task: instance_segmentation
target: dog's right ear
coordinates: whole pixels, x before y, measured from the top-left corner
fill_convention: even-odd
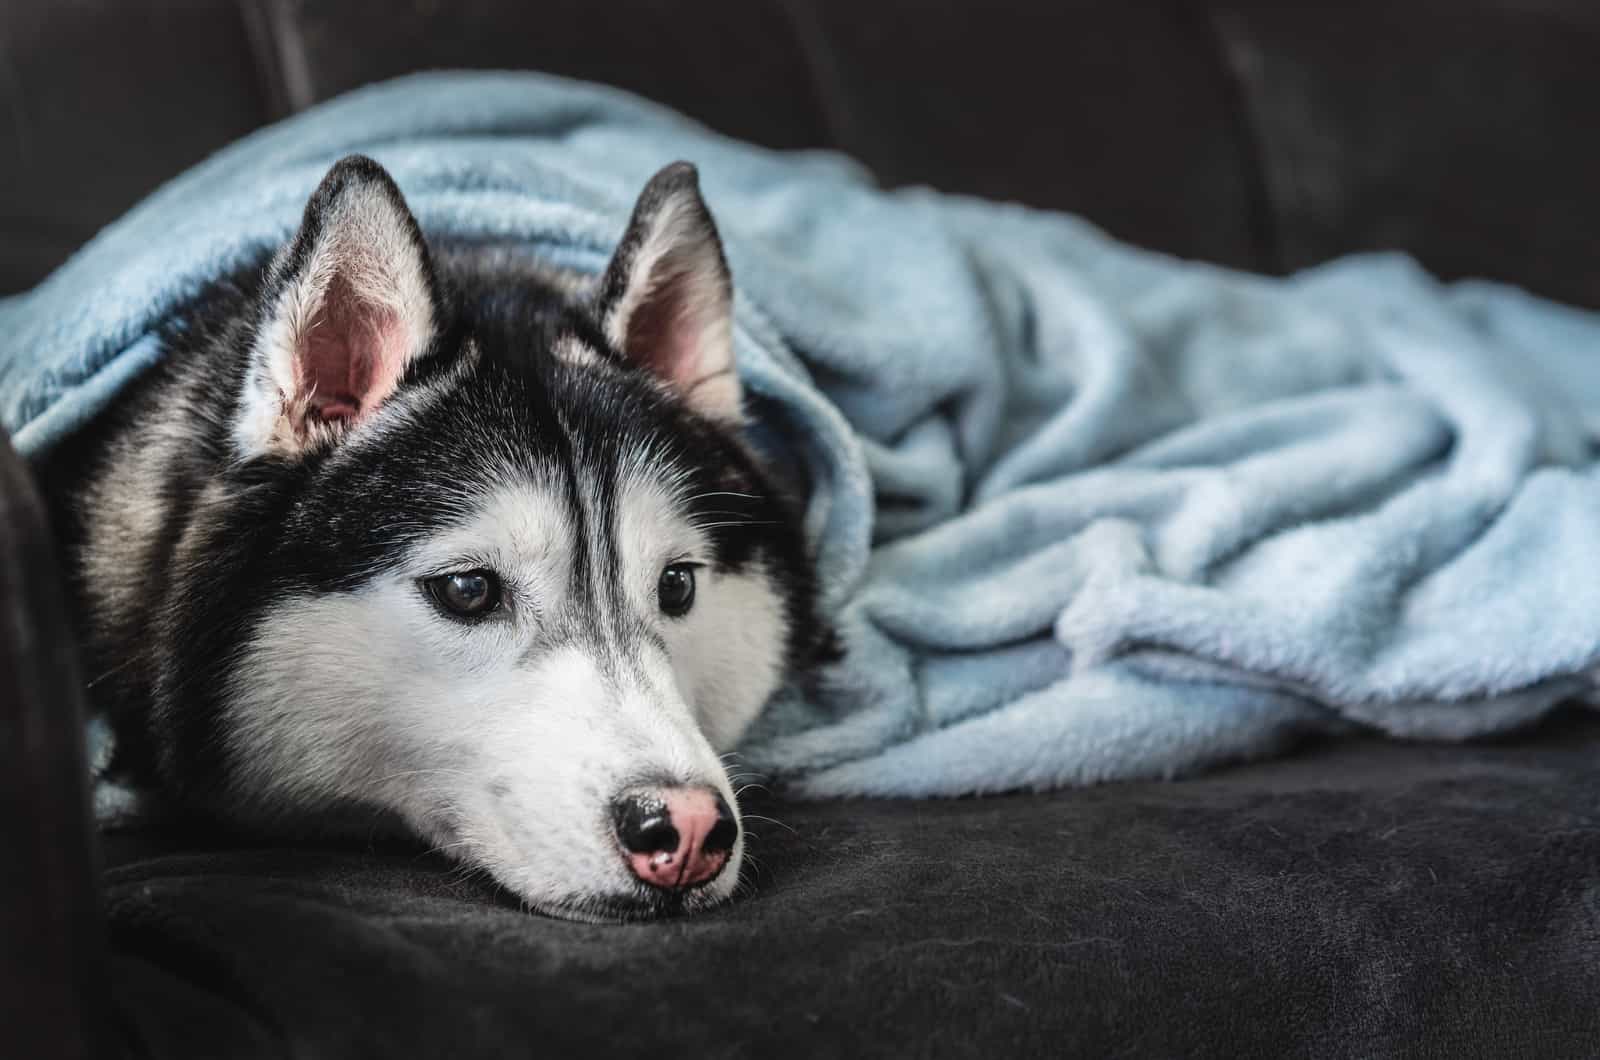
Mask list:
[[[678,393],[690,407],[710,418],[737,425],[741,420],[741,389],[735,365],[732,331],[732,283],[715,224],[701,196],[696,167],[680,161],[661,169],[641,192],[626,231],[600,283],[596,307],[606,337],[626,362],[644,369]]]
[[[394,181],[380,165],[364,156],[350,156],[335,164],[309,199],[298,234],[272,262],[259,311],[250,362],[234,428],[235,443],[244,457],[271,456],[293,459],[333,442],[373,412],[393,394],[411,364],[428,354],[435,333],[439,300],[427,249],[414,219]]]

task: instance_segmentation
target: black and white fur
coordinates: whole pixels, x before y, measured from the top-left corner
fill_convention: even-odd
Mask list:
[[[352,156],[334,166],[308,203],[298,235],[264,267],[220,284],[168,331],[166,355],[84,439],[49,462],[80,604],[95,701],[115,720],[124,768],[157,784],[191,810],[254,826],[331,828],[391,818],[549,914],[607,920],[703,908],[728,897],[738,880],[742,833],[721,875],[688,893],[659,893],[633,879],[620,859],[607,805],[633,783],[708,785],[738,806],[717,752],[731,747],[776,688],[817,660],[830,641],[816,617],[813,578],[791,505],[741,437],[742,395],[733,364],[730,275],[692,166],[666,167],[645,187],[617,253],[598,283],[555,271],[508,250],[427,245],[393,180],[374,161]],[[465,619],[440,604],[439,581],[461,571],[489,571],[502,588],[497,610]],[[693,570],[694,606],[678,618],[663,612],[656,589],[668,565]]]

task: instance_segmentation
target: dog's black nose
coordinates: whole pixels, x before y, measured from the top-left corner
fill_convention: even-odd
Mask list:
[[[722,795],[713,789],[672,787],[631,793],[617,800],[612,807],[616,832],[630,868],[642,882],[666,889],[680,889],[704,883],[717,876],[725,865],[740,833],[737,818]]]
[[[652,795],[635,795],[617,801],[613,809],[618,836],[627,852],[639,854],[676,850],[681,837],[674,826],[665,800]]]
[[[704,850],[709,852],[730,851],[738,837],[738,824],[735,816],[722,795],[715,794],[716,822],[702,844]]]

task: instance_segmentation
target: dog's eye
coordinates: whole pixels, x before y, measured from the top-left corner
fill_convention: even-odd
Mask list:
[[[449,614],[462,618],[479,618],[496,610],[501,604],[501,587],[498,577],[491,571],[481,569],[446,574],[426,579],[424,585],[431,596]]]
[[[660,609],[669,616],[676,617],[686,614],[693,605],[696,586],[694,571],[696,564],[676,563],[666,567],[662,572],[658,584],[658,596]]]

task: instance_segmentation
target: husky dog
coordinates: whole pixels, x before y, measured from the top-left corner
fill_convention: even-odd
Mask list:
[[[392,178],[374,161],[354,155],[334,166],[309,200],[298,235],[263,267],[218,284],[166,334],[166,355],[45,477],[56,485],[98,705],[113,719],[125,765],[192,810],[250,826],[337,827],[387,818],[493,877],[535,910],[575,919],[622,919],[707,909],[734,891],[744,847],[737,800],[717,752],[732,746],[776,688],[830,651],[793,505],[742,439],[741,388],[733,367],[730,274],[692,165],[667,166],[643,189],[620,247],[597,283],[508,252],[427,244]]]

